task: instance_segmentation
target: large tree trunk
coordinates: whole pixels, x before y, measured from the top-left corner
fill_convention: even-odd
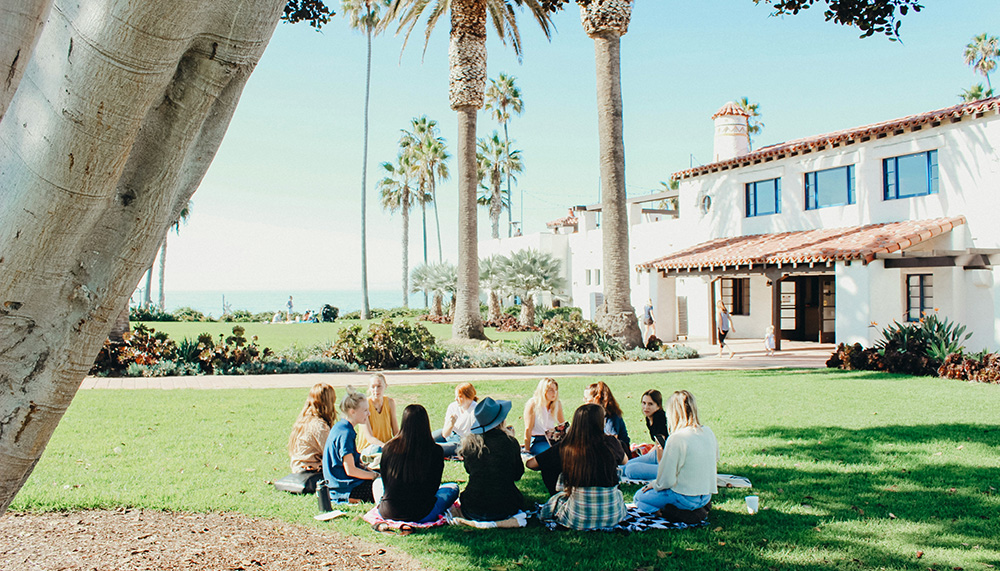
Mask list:
[[[434,293],[431,314],[432,316],[439,317],[443,316],[443,295],[439,293]]]
[[[408,273],[408,257],[409,225],[409,203],[410,199],[408,191],[404,189],[402,192],[402,292],[403,296],[402,303],[404,308],[408,308],[408,296],[409,292]]]
[[[436,199],[436,186],[435,177],[432,176],[430,182],[432,199],[434,207],[434,214],[436,230],[437,243],[439,254],[438,264],[443,262],[443,251],[441,237],[441,231],[439,218],[438,203]]]
[[[500,183],[500,174],[498,170],[491,175],[492,196],[490,204],[490,213],[492,236],[493,239],[499,239],[499,222],[502,211],[502,193]]]
[[[0,77],[0,119],[1,121],[18,87],[30,60],[52,4],[52,0],[0,0],[0,55],[0,69],[3,73]]]
[[[0,127],[0,288],[0,490],[0,514],[7,508],[30,474],[108,334],[166,232],[201,181],[225,133],[243,87],[274,30],[285,0],[154,0],[123,2],[112,0],[57,0]]]
[[[595,42],[596,75],[600,155],[599,159],[602,187],[602,239],[605,304],[598,317],[599,324],[630,348],[642,345],[642,337],[630,296],[629,243],[625,178],[625,153],[623,137],[623,117],[620,72],[620,37],[626,33],[631,12],[632,0],[595,0],[580,9],[585,31]]]
[[[511,179],[511,175],[509,171],[506,174],[506,190],[508,202],[508,237],[512,237],[512,208]],[[510,147],[507,120],[503,124],[504,132],[505,152],[506,160],[509,170],[510,160],[510,156],[509,151]]]
[[[363,160],[361,186],[361,274],[362,302],[361,319],[368,320],[371,316],[368,291],[367,268],[366,212],[367,196],[366,186],[368,147],[369,109],[371,73],[372,43],[372,32],[371,27],[365,24],[367,44],[366,75],[364,108],[363,117]],[[371,11],[371,3],[366,4],[369,16]]]
[[[489,306],[488,321],[494,321],[499,320],[502,314],[502,308],[499,294],[494,290],[489,290]]]
[[[457,272],[457,296],[453,326],[453,337],[460,339],[486,339],[479,309],[479,286],[477,216],[476,116],[478,109],[482,107],[486,80],[486,0],[453,0],[451,10],[452,27],[449,51],[450,69],[449,97],[451,106],[458,114],[458,146],[457,150],[459,223],[458,236],[459,256]]]
[[[524,327],[534,327],[535,323],[535,307],[533,294],[529,293],[522,297],[521,312],[520,311],[519,323]]]

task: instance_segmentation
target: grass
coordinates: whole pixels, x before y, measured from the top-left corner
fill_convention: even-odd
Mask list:
[[[314,521],[315,499],[276,492],[268,483],[289,471],[284,439],[305,396],[305,390],[135,391],[80,391],[11,510],[70,510],[124,506],[192,511],[230,510],[354,534],[407,551],[431,568],[511,570],[608,569],[627,571],[659,569],[988,569],[1000,563],[1000,458],[1000,387],[937,379],[835,371],[684,372],[613,378],[610,382],[624,409],[634,442],[645,440],[637,400],[651,386],[665,392],[685,388],[697,395],[703,419],[719,437],[722,456],[720,472],[745,475],[754,482],[754,491],[722,490],[716,498],[709,528],[681,531],[652,531],[625,537],[606,533],[550,532],[533,523],[521,530],[469,531],[448,526],[403,537],[374,535],[359,517],[366,509],[349,506],[352,517],[322,524]],[[400,407],[413,401],[425,404],[437,424],[452,395],[452,385],[389,386]],[[523,431],[520,412],[535,383],[526,381],[477,382],[480,394],[514,400],[511,422]],[[583,387],[593,379],[561,380],[561,399],[571,409],[581,401]],[[519,485],[530,500],[545,501],[545,491],[538,474],[529,471]],[[748,492],[760,495],[762,512],[748,516],[743,499]],[[445,479],[464,482],[461,464],[448,463]],[[627,500],[637,488],[625,487]]]
[[[304,348],[320,345],[332,345],[340,330],[358,324],[367,327],[373,320],[339,320],[333,323],[276,323],[180,322],[142,322],[148,327],[167,333],[171,339],[178,341],[184,338],[196,339],[201,333],[209,333],[217,338],[220,334],[231,335],[234,326],[243,326],[248,338],[257,334],[259,346],[268,347],[277,352],[295,347]],[[451,339],[451,325],[426,322],[418,322],[425,326],[439,341]],[[530,334],[521,332],[499,332],[492,328],[486,328],[486,335],[493,340],[517,341]]]

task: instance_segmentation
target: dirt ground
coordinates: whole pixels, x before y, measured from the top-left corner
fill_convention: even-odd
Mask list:
[[[332,532],[298,526],[274,520],[256,519],[233,513],[192,514],[120,509],[113,511],[96,511],[34,514],[8,513],[0,517],[0,571],[121,570],[181,570],[225,571],[248,570],[274,571],[285,570],[353,570],[423,571],[423,567],[407,555],[387,551],[378,545]]]

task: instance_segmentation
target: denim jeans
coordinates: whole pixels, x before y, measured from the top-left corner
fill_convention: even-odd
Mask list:
[[[528,452],[533,456],[536,456],[549,449],[551,446],[545,436],[541,435],[532,436],[530,447]]]
[[[651,481],[656,479],[658,466],[658,461],[656,455],[656,449],[654,448],[645,454],[632,459],[627,462],[624,468],[624,476],[630,480]]]
[[[436,496],[436,502],[434,507],[429,514],[417,523],[427,523],[432,522],[437,519],[440,515],[454,504],[459,495],[459,486],[455,483],[445,483],[440,486]]]
[[[693,510],[707,505],[711,499],[711,494],[705,495],[690,496],[679,494],[671,489],[660,491],[644,488],[636,493],[633,501],[640,510],[647,513],[655,513],[665,506],[669,504],[684,510]]]
[[[461,437],[457,433],[453,432],[447,437],[442,436],[442,430],[437,430],[432,433],[432,435],[436,443],[437,443],[443,448],[445,458],[451,457],[456,455],[461,441]]]

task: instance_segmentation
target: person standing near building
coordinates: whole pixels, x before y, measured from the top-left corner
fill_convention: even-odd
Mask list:
[[[644,311],[643,317],[644,333],[643,337],[645,342],[648,342],[649,338],[656,335],[655,322],[653,316],[653,305],[651,299],[648,299],[643,311]]]
[[[719,346],[719,356],[721,359],[724,348],[728,348],[730,355],[730,359],[734,358],[734,353],[733,349],[725,344],[725,339],[730,332],[735,332],[732,322],[730,314],[723,301],[719,300],[717,304],[717,323]]]

